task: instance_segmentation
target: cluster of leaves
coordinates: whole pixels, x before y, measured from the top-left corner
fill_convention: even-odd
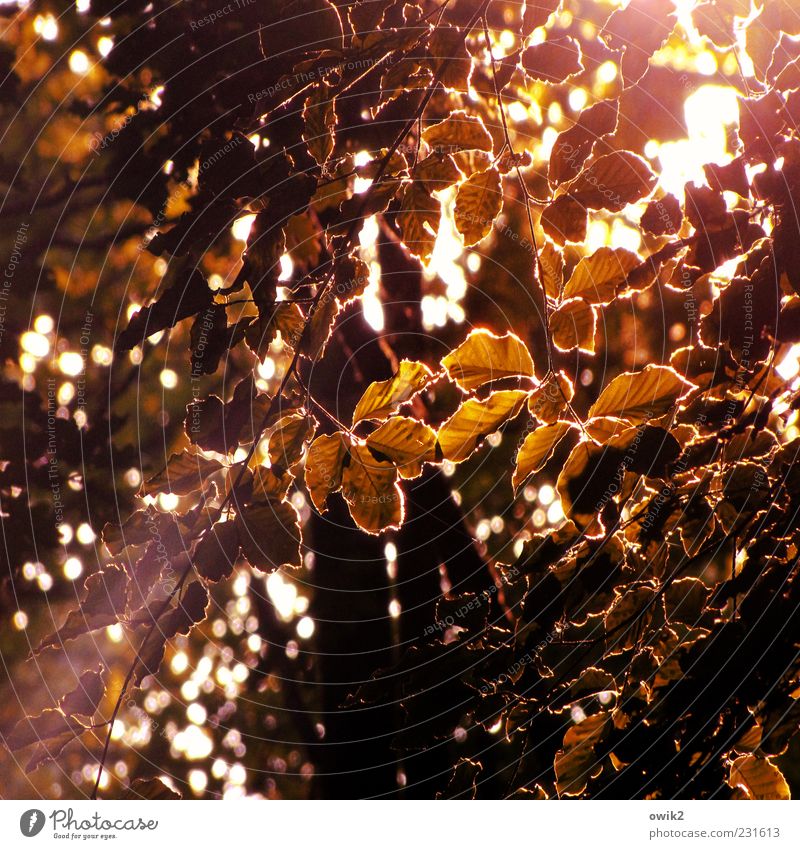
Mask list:
[[[800,242],[795,208],[800,195],[800,78],[791,3],[767,0],[747,32],[758,92],[743,95],[733,161],[705,167],[706,185],[687,184],[683,199],[664,193],[631,130],[638,91],[658,89],[651,57],[673,36],[676,9],[670,0],[635,0],[617,12],[603,2],[584,4],[597,40],[559,23],[557,0],[525,4],[295,1],[286,9],[244,7],[222,46],[190,24],[208,5],[190,2],[168,16],[154,2],[151,26],[101,0],[90,11],[114,18],[120,38],[108,58],[110,103],[130,109],[127,124],[154,140],[133,151],[120,142],[108,146],[124,191],[151,211],[160,228],[146,247],[168,264],[157,290],[116,338],[117,355],[145,345],[146,338],[189,322],[190,376],[214,376],[245,356],[250,370],[230,391],[198,398],[187,408],[182,445],[142,486],[140,509],[101,533],[110,560],[87,579],[82,603],[36,651],[61,649],[74,638],[110,625],[123,625],[135,646],[110,725],[125,694],[157,672],[170,640],[205,620],[210,589],[245,562],[258,573],[302,567],[303,527],[291,493],[303,486],[319,514],[341,496],[356,527],[372,535],[403,527],[408,485],[428,468],[465,464],[497,430],[525,429],[511,469],[496,469],[520,492],[536,473],[555,472],[565,523],[525,541],[518,558],[495,563],[499,590],[484,597],[455,591],[440,600],[437,621],[454,622],[412,646],[390,678],[400,680],[408,723],[397,746],[420,749],[465,727],[476,729],[472,754],[459,763],[447,792],[455,796],[497,786],[479,777],[492,732],[511,742],[496,769],[506,795],[787,798],[789,789],[776,763],[800,725],[798,706],[798,440],[787,437],[787,424],[800,402],[773,366],[800,337]],[[474,329],[437,362],[401,358],[392,377],[366,386],[346,425],[312,394],[309,381],[374,275],[357,238],[366,220],[376,217],[410,257],[430,261],[447,203],[465,248],[486,242],[502,212],[522,204],[532,246],[528,285],[542,302],[542,354],[514,333]],[[687,345],[638,370],[621,370],[585,404],[578,404],[578,377],[597,349],[598,321],[656,287],[698,305]],[[620,91],[585,108],[555,140],[545,176],[534,167],[524,131],[510,127],[505,105],[534,89],[550,100],[611,56],[620,66]],[[34,769],[88,729],[104,693],[103,675],[89,670],[79,688],[5,736],[13,751],[39,742],[29,764]],[[591,220],[609,220],[640,203],[644,254],[612,246],[581,252]],[[695,8],[692,21],[719,51],[730,50],[750,3],[718,0]],[[222,288],[208,285],[228,247],[230,226],[243,215],[255,216],[245,250],[229,264]],[[283,373],[269,393],[258,385],[254,369],[278,344],[286,354]],[[167,196],[188,184],[193,188],[184,213],[168,228],[159,226]],[[161,111],[133,108],[145,95],[137,68],[147,60],[147,84],[164,85]],[[395,691],[380,674],[354,698],[372,703]],[[502,56],[489,31],[500,23],[513,29],[516,49]],[[179,496],[177,510],[162,510],[157,495]],[[137,168],[161,176],[143,192]],[[280,260],[290,255],[293,275],[286,281]],[[199,75],[196,56],[213,47]]]

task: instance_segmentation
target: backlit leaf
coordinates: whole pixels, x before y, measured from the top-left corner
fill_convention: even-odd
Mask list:
[[[358,403],[353,415],[353,425],[364,419],[381,421],[389,417],[400,405],[409,401],[429,383],[433,375],[429,368],[421,362],[402,360],[396,374],[387,380],[374,382],[369,386]]]
[[[423,138],[431,148],[440,150],[446,153],[451,153],[457,150],[467,150],[474,149],[492,152],[493,145],[491,136],[486,129],[481,119],[476,116],[469,115],[458,109],[449,115],[445,120],[424,129],[422,134]]]
[[[224,467],[217,461],[205,458],[202,454],[189,450],[185,450],[178,454],[171,455],[164,469],[146,481],[143,486],[143,493],[147,495],[155,495],[159,493],[171,493],[181,496],[203,489],[209,477]]]
[[[503,203],[501,177],[496,168],[490,168],[483,172],[475,173],[459,186],[456,196],[454,214],[456,227],[463,237],[465,246],[477,244],[491,231],[494,220],[500,213]]]
[[[334,145],[334,129],[336,122],[335,110],[330,88],[325,82],[319,82],[310,96],[306,99],[303,114],[305,125],[303,136],[310,152],[319,165],[324,165],[332,153]]]
[[[581,298],[573,298],[563,302],[550,316],[549,324],[554,344],[561,350],[566,351],[576,348],[593,355],[595,348],[596,314],[593,307]]]
[[[554,763],[557,790],[560,796],[578,796],[585,789],[589,779],[600,768],[594,746],[607,735],[611,725],[608,713],[598,713],[585,719],[569,728],[565,734],[562,748],[556,755]]]
[[[593,209],[606,209],[613,212],[620,212],[625,206],[649,195],[655,187],[657,179],[645,160],[639,156],[628,151],[618,151],[600,157],[578,176],[569,186],[569,194],[586,207]]]
[[[441,202],[431,195],[426,184],[415,181],[406,187],[397,221],[405,244],[412,253],[424,260],[429,259],[433,251],[441,215]]]
[[[96,711],[105,692],[105,683],[102,673],[103,667],[92,670],[87,670],[82,673],[75,688],[60,699],[59,707],[65,715],[72,716],[76,714],[87,717],[93,716]]]
[[[193,563],[198,574],[202,577],[213,582],[219,581],[230,576],[239,553],[240,549],[238,530],[236,523],[231,521],[216,522],[204,535],[196,547]]]
[[[124,569],[114,564],[108,564],[105,569],[88,577],[84,585],[85,594],[78,608],[70,612],[65,623],[59,630],[42,640],[36,651],[40,651],[45,648],[58,646],[85,633],[114,624],[125,609],[127,593],[127,577]]]
[[[556,374],[552,374],[533,391],[528,400],[528,408],[531,414],[544,424],[552,424],[556,422],[572,400],[574,395],[574,387],[571,380],[561,371]]]
[[[505,390],[492,393],[486,400],[469,398],[439,429],[438,439],[444,458],[454,462],[461,462],[470,456],[484,438],[498,429],[502,424],[518,415],[527,397],[527,392],[520,390]]]
[[[535,79],[550,83],[560,83],[572,76],[581,72],[584,68],[581,59],[582,55],[579,43],[571,37],[556,37],[527,48],[522,54],[521,63],[527,74]]]
[[[447,371],[451,379],[457,382],[464,390],[469,391],[477,388],[485,383],[509,377],[532,377],[534,373],[534,365],[527,347],[514,333],[507,333],[503,336],[497,336],[488,330],[478,329],[471,332],[465,341],[443,359],[440,363]]]
[[[253,567],[265,572],[272,572],[283,567],[298,568],[302,565],[301,548],[302,536],[297,511],[289,501],[268,501],[244,507],[236,519],[239,538],[244,556]]]
[[[313,416],[306,414],[292,414],[280,420],[270,437],[269,444],[269,458],[272,465],[289,469],[301,460],[306,443],[312,438],[317,424]]]
[[[617,294],[617,290],[624,282],[628,273],[642,261],[636,253],[622,248],[601,247],[590,256],[581,260],[575,268],[563,291],[564,299],[580,297],[590,304],[606,304],[612,301]]]
[[[627,372],[616,377],[604,388],[598,399],[589,411],[589,417],[612,416],[625,419],[634,424],[641,423],[664,414],[674,406],[682,396],[696,387],[679,375],[670,367],[653,365],[649,365],[639,372]]]
[[[562,195],[557,198],[544,209],[541,216],[541,225],[545,232],[556,244],[563,246],[567,242],[581,242],[586,238],[588,222],[588,214],[585,206],[569,195]]]
[[[344,459],[347,454],[347,443],[343,434],[338,432],[332,435],[321,435],[314,440],[308,450],[305,466],[305,483],[311,497],[312,501],[319,512],[325,512],[327,497],[339,489],[341,485]]]
[[[731,765],[728,783],[733,787],[741,788],[749,799],[774,800],[789,800],[791,796],[790,790],[782,773],[769,759],[748,754],[735,759]]]
[[[559,421],[555,423],[541,426],[528,434],[521,446],[516,459],[516,465],[512,479],[512,485],[515,491],[526,481],[529,476],[543,467],[561,440],[573,427],[572,423]]]
[[[55,709],[46,709],[34,717],[25,717],[18,722],[4,740],[6,746],[13,752],[35,743],[65,735],[70,739],[86,730],[86,726],[78,720]]]
[[[560,297],[563,285],[564,269],[564,259],[562,253],[550,240],[546,239],[539,252],[539,263],[541,267],[545,292],[551,298],[556,299]]]
[[[435,458],[436,432],[428,425],[411,418],[400,416],[393,416],[367,437],[367,444],[371,450],[386,456],[397,466],[402,478],[412,478],[420,476],[424,462],[433,462]]]
[[[404,497],[397,480],[398,473],[393,463],[377,460],[366,445],[352,444],[348,451],[348,461],[345,466],[342,477],[342,491],[353,519],[360,528],[368,533],[377,534],[386,529],[400,527],[404,517]]]

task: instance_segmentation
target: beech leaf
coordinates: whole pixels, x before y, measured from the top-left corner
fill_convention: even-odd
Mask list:
[[[532,377],[534,373],[534,365],[528,349],[520,339],[513,333],[497,336],[487,330],[480,329],[472,331],[464,342],[442,359],[441,364],[447,371],[450,377],[464,390],[470,391],[486,383],[510,377]]]

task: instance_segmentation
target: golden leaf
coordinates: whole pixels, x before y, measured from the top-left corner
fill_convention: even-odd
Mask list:
[[[603,444],[615,436],[620,434],[629,427],[629,423],[617,417],[609,416],[603,416],[588,419],[584,424],[584,428],[591,438],[596,442]]]
[[[433,462],[435,458],[436,433],[430,426],[412,418],[400,416],[393,416],[367,437],[366,443],[372,450],[386,456],[397,466],[401,477],[409,479],[421,475],[424,462]]]
[[[736,758],[731,765],[728,783],[733,787],[741,788],[746,794],[749,799],[762,800],[787,800],[791,799],[790,789],[782,773],[769,759],[749,754]]]
[[[544,242],[539,252],[539,261],[543,278],[543,283],[546,294],[555,300],[560,297],[563,284],[564,262],[563,254],[548,238]]]
[[[534,365],[528,349],[514,333],[507,333],[503,336],[497,336],[484,328],[472,331],[464,342],[442,359],[441,364],[447,371],[451,379],[466,391],[470,391],[486,383],[509,377],[532,377],[534,373]]]
[[[596,314],[593,307],[581,298],[573,298],[563,302],[550,316],[549,324],[553,342],[560,350],[567,351],[576,347],[589,354],[594,354],[595,348]]]
[[[528,395],[524,390],[505,390],[492,393],[486,400],[470,398],[442,425],[439,431],[438,439],[444,458],[453,462],[461,462],[470,456],[484,438],[498,429],[502,424],[518,415]]]
[[[571,380],[562,370],[556,374],[552,374],[533,391],[528,400],[528,407],[531,414],[544,424],[552,424],[556,422],[574,396],[574,388]]]
[[[303,343],[303,355],[315,362],[323,356],[341,306],[331,292],[325,292],[317,305],[309,321],[308,331]]]
[[[576,200],[568,195],[562,195],[558,197],[543,210],[540,221],[545,233],[557,244],[562,246],[567,242],[581,242],[586,238],[588,222],[588,216],[585,207]]]
[[[569,185],[569,194],[584,206],[593,209],[606,209],[613,212],[620,212],[625,206],[649,195],[655,187],[657,178],[643,158],[629,151],[621,150],[599,157]]]
[[[365,419],[381,421],[389,417],[400,405],[409,401],[427,385],[433,376],[431,370],[421,362],[402,360],[396,374],[387,380],[373,382],[364,393],[358,403],[353,415],[353,424]]]
[[[575,268],[563,291],[563,299],[581,297],[590,304],[608,304],[615,298],[618,288],[625,280],[629,272],[641,262],[641,258],[634,252],[621,248],[600,247],[594,254],[581,260]]]
[[[438,231],[441,213],[441,203],[429,193],[426,184],[415,181],[406,187],[397,221],[405,244],[412,253],[424,260],[430,259]]]
[[[459,186],[455,199],[454,218],[456,227],[463,237],[465,246],[477,244],[490,232],[495,219],[502,209],[503,201],[501,178],[496,168],[492,167],[483,172],[475,173]]]
[[[313,416],[294,413],[281,419],[270,437],[269,444],[269,458],[272,465],[289,469],[298,462],[302,457],[305,445],[312,437],[317,424]]]
[[[431,192],[444,189],[459,181],[463,176],[450,155],[434,152],[420,161],[413,170],[412,176],[414,180],[424,185],[427,191]]]
[[[397,471],[392,463],[377,460],[365,444],[352,444],[348,451],[349,461],[344,469],[342,479],[342,491],[353,519],[362,530],[372,534],[377,534],[386,529],[400,527],[404,517],[404,500],[402,491],[397,482]]]
[[[347,452],[347,443],[344,434],[338,432],[331,435],[322,435],[316,438],[309,447],[305,467],[305,483],[315,507],[321,513],[325,511],[328,496],[339,489],[342,481],[343,461]]]
[[[560,441],[573,427],[572,423],[561,421],[551,424],[540,426],[527,435],[517,455],[515,468],[512,479],[513,488],[516,492],[529,476],[543,467]]]
[[[477,116],[467,115],[463,110],[456,110],[451,113],[448,118],[423,130],[422,137],[432,149],[443,149],[447,153],[459,150],[466,150],[475,149],[491,152],[493,148],[493,142],[481,119]]]
[[[589,418],[600,416],[612,416],[625,419],[633,424],[643,423],[649,419],[661,416],[676,404],[680,398],[690,390],[695,389],[695,385],[684,379],[670,367],[650,364],[639,372],[628,372],[618,375],[604,388],[596,402],[589,410]]]
[[[581,794],[585,789],[589,779],[600,768],[594,746],[602,740],[611,728],[608,714],[603,712],[588,717],[568,729],[565,734],[562,748],[556,755],[554,762],[556,778],[556,788],[560,796],[576,796]]]

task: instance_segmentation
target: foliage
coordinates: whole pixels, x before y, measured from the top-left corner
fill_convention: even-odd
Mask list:
[[[158,677],[170,643],[204,632],[215,595],[233,575],[300,574],[335,524],[423,548],[410,533],[424,483],[489,473],[472,497],[513,501],[509,536],[493,550],[478,546],[483,576],[470,584],[449,574],[447,556],[421,566],[446,573],[439,600],[390,667],[350,694],[349,710],[400,702],[406,719],[393,745],[407,755],[453,738],[452,779],[439,795],[788,798],[790,791],[779,764],[800,725],[797,428],[798,388],[789,367],[800,339],[800,232],[795,210],[800,196],[800,73],[798,12],[787,0],[717,0],[680,19],[671,0],[512,4],[485,0],[253,3],[208,26],[209,3],[92,3],[87,13],[62,12],[75,27],[109,17],[115,44],[103,61],[102,85],[63,95],[84,136],[97,125],[95,183],[111,193],[88,202],[128,210],[149,254],[134,281],[140,308],[115,327],[124,295],[107,311],[115,363],[180,339],[178,360],[193,392],[161,463],[149,445],[142,488],[115,513],[115,469],[136,462],[132,436],[116,403],[134,377],[120,383],[97,418],[57,415],[10,359],[3,388],[2,524],[12,586],[28,561],[55,557],[50,474],[105,477],[103,484],[83,479],[103,547],[76,606],[32,648],[35,656],[72,650],[89,634],[121,625],[129,652],[82,673],[75,688],[3,734],[11,753],[33,747],[27,768],[36,770],[79,737],[95,756],[94,793],[101,787],[116,720],[125,700]],[[739,105],[724,162],[704,162],[703,179],[672,195],[649,145],[682,137],[683,104],[701,75],[680,72],[676,56],[712,58]],[[458,235],[462,269],[473,255],[499,268],[476,277],[464,305],[470,327],[417,338],[422,297],[405,297],[399,279],[432,268],[446,227]],[[391,372],[376,376],[350,351],[361,385],[331,389],[352,322],[376,291],[385,308],[382,348]],[[17,56],[6,57],[9,110],[34,87],[19,29]],[[535,526],[527,491],[553,481],[563,514]],[[2,176],[11,205],[42,166],[18,151],[22,177],[4,155]],[[440,503],[431,508],[444,527],[461,524]],[[252,223],[244,245],[230,234],[246,215]],[[603,86],[590,86],[609,63],[617,69]],[[50,4],[32,3],[19,28]],[[79,260],[95,268],[98,260],[79,244]],[[376,228],[380,250],[363,237]],[[569,107],[569,127],[553,128]],[[391,268],[392,249],[408,264]],[[103,234],[101,252],[120,237]],[[747,53],[735,53],[740,30]]]

